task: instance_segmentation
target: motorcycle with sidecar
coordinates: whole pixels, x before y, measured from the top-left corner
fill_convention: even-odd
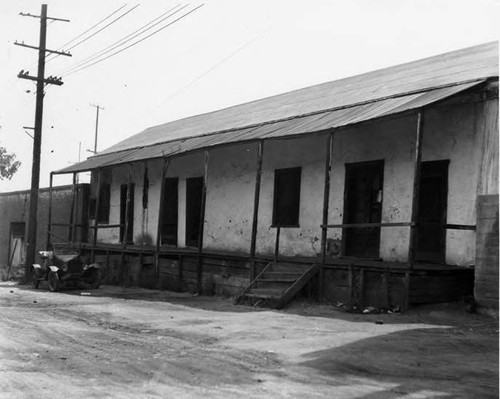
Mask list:
[[[50,291],[55,292],[65,288],[75,288],[79,285],[86,289],[97,289],[100,285],[102,275],[101,274],[100,265],[96,263],[90,264],[85,264],[82,259],[79,253],[64,253],[57,254],[53,251],[40,251],[39,253],[42,260],[41,264],[32,264],[32,283],[34,288],[38,288],[41,281],[48,281]]]

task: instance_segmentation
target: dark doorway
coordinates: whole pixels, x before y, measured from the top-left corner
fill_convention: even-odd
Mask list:
[[[416,250],[416,260],[421,261],[441,263],[445,261],[446,235],[447,204],[448,190],[448,170],[449,160],[443,161],[421,162],[421,170],[419,200],[419,211],[417,235]]]
[[[132,182],[130,185],[130,201],[127,218],[127,234],[126,238],[128,244],[133,242],[134,208],[134,192],[135,186]],[[124,238],[125,230],[124,226],[125,222],[127,195],[129,184],[122,184],[120,194],[120,223],[123,227],[120,227],[120,242],[123,242]]]
[[[199,234],[201,219],[201,209],[203,185],[203,177],[197,177],[195,178],[190,178],[186,179],[186,246],[198,247],[199,241]]]
[[[301,177],[301,167],[294,167],[296,168],[279,169],[275,169],[273,216],[272,222],[273,226],[290,227],[299,227],[300,199]]]
[[[164,187],[161,232],[161,243],[164,244],[177,246],[178,238],[177,234],[178,228],[178,178],[166,178],[165,180]]]
[[[344,224],[367,223],[381,223],[382,199],[384,160],[378,161],[346,164],[346,173],[344,205]],[[343,229],[343,251],[345,256],[349,256],[375,258],[379,258],[380,234],[380,227],[366,227],[362,228],[347,228]]]
[[[8,257],[7,261],[9,266],[16,266],[24,263],[26,257],[25,238],[25,222],[10,222],[10,231]]]

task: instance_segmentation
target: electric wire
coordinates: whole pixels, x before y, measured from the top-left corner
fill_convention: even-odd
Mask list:
[[[70,50],[76,47],[85,42],[94,36],[118,21],[137,8],[141,4],[137,4],[137,5],[127,11],[123,14],[116,18],[106,25],[91,35],[87,37],[68,48],[68,50]]]
[[[161,102],[148,111],[141,117],[145,117],[155,110],[161,107],[166,103],[170,101],[177,96],[202,79],[223,64],[228,61],[232,58],[238,53],[261,37],[264,34],[268,31],[268,28],[244,43],[225,57],[198,76],[182,87],[173,93]]]
[[[127,3],[114,11],[103,19],[92,26],[71,40],[59,47],[58,50],[61,50],[90,31],[101,24],[125,7],[126,7]]]
[[[90,67],[106,60],[134,46],[149,38],[170,26],[189,15],[200,8],[204,5],[204,3],[191,10],[164,26],[135,42],[109,55],[104,58],[97,60],[90,64],[82,67],[62,76],[68,76],[80,71],[84,70]]]
[[[57,47],[57,51],[62,51],[65,47],[69,45],[95,28],[110,18],[126,6],[128,4],[125,4],[114,11],[103,19],[98,22],[77,36],[61,46]],[[61,55],[58,54],[50,54],[46,56],[46,62],[49,62]],[[50,58],[48,58],[52,56],[54,57]]]
[[[128,42],[143,34],[157,25],[179,12],[190,4],[185,5],[179,9],[180,3],[174,7],[163,13],[158,17],[152,20],[146,24],[137,29],[131,33],[116,41],[110,45],[79,62],[73,66],[66,69],[61,72],[62,74],[66,74],[87,64],[122,46]],[[170,14],[166,16],[166,14]],[[149,25],[154,24],[151,26]]]

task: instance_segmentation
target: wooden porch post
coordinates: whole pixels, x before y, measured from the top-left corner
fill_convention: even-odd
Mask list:
[[[258,144],[257,160],[256,175],[254,197],[253,219],[252,224],[251,242],[250,251],[251,262],[250,279],[251,282],[256,276],[255,267],[255,261],[256,245],[258,222],[258,216],[260,196],[260,192],[262,169],[262,164],[264,148],[264,141],[260,140]]]
[[[329,201],[332,164],[333,146],[334,133],[332,130],[328,135],[326,151],[325,165],[323,209],[322,219],[321,242],[321,263],[322,265],[320,269],[317,284],[317,293],[318,299],[321,299],[323,295],[323,288],[324,270],[323,268],[326,262],[327,241],[328,231],[327,224],[328,226]]]
[[[417,114],[417,120],[415,144],[413,163],[414,165],[413,188],[411,221],[408,256],[409,267],[412,271],[415,262],[417,234],[418,230],[419,208],[420,177],[421,163],[424,120],[423,110],[421,108]]]
[[[198,248],[198,268],[197,272],[198,276],[198,293],[201,293],[202,289],[202,275],[203,261],[202,257],[203,247],[203,238],[205,219],[205,208],[206,204],[207,184],[208,177],[209,155],[209,151],[205,149],[204,174],[203,185],[201,202],[200,217],[199,235]]]
[[[49,186],[49,202],[48,217],[47,238],[47,242],[46,249],[49,250],[51,249],[51,239],[52,219],[52,196],[53,178],[53,174],[51,171],[50,175]]]
[[[126,203],[125,210],[124,227],[124,231],[123,238],[122,247],[124,250],[127,246],[127,241],[129,225],[128,220],[130,211],[131,193],[132,177],[131,168],[132,170],[130,163],[128,166],[128,177],[127,184]]]
[[[75,208],[76,186],[76,172],[73,173],[72,188],[72,195],[70,213],[68,231],[68,241],[70,241],[72,247],[73,244],[74,238],[74,218]]]
[[[281,228],[279,224],[276,228],[275,248],[274,261],[277,262],[279,261],[279,252],[280,240],[280,236]]]
[[[325,167],[324,195],[323,202],[322,228],[321,241],[321,263],[325,265],[326,259],[327,235],[328,216],[329,208],[330,185],[332,164],[333,142],[334,134],[335,133],[331,132],[328,137],[326,150]]]
[[[157,277],[159,277],[159,253],[161,245],[161,239],[162,225],[163,213],[164,191],[165,181],[166,175],[170,161],[168,158],[163,158],[162,161],[161,179],[160,184],[160,195],[158,215],[157,232],[155,248],[155,272]]]
[[[93,243],[91,253],[91,263],[95,262],[94,261],[95,255],[95,248],[97,243],[98,223],[98,213],[100,204],[100,200],[101,178],[101,172],[100,168],[97,172],[98,176],[97,177],[96,200],[95,204],[94,221],[94,228]]]

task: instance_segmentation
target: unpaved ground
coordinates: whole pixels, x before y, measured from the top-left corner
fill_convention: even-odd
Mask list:
[[[0,398],[323,398],[498,398],[498,322],[491,318],[465,313],[460,305],[419,308],[406,314],[359,315],[342,313],[327,305],[297,304],[285,311],[258,310],[232,305],[229,300],[150,290],[106,286],[82,296],[80,291],[49,293],[44,285],[38,290],[2,283],[0,287]]]

